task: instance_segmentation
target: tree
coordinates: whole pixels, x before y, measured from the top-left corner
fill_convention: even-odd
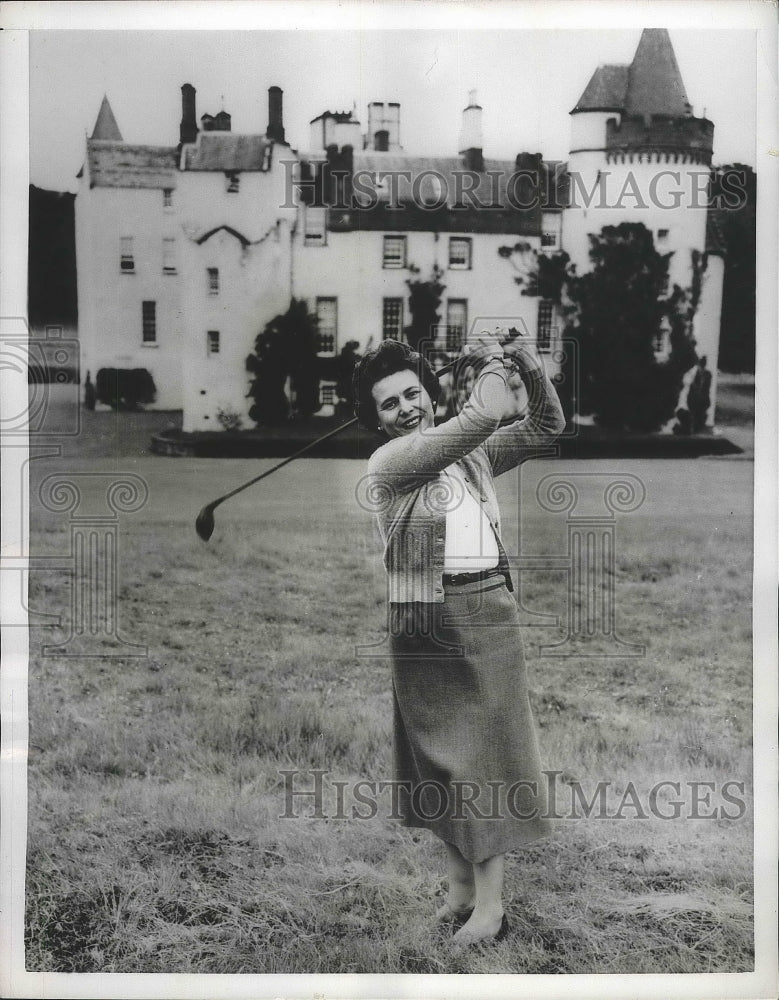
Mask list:
[[[319,372],[317,360],[318,340],[317,318],[309,313],[306,301],[293,299],[284,318],[287,330],[288,360],[287,369],[292,381],[292,387],[295,394],[295,412],[300,418],[307,419],[317,412],[321,406],[319,394]]]
[[[435,265],[429,279],[409,278],[406,282],[409,292],[409,308],[412,319],[410,324],[404,328],[404,334],[409,345],[416,351],[424,341],[431,342],[441,319],[439,309],[445,287],[441,282],[444,271]],[[414,274],[418,274],[420,270],[412,265],[410,269]]]
[[[692,324],[700,293],[701,255],[693,256],[693,284],[687,292],[676,285],[668,295],[668,256],[655,251],[652,234],[643,224],[626,223],[605,227],[599,235],[590,235],[592,270],[579,276],[565,254],[537,256],[537,263],[516,279],[525,293],[552,299],[566,322],[564,335],[576,348],[566,352],[568,364],[563,368],[563,403],[567,416],[592,414],[599,425],[615,430],[656,431],[674,416],[685,374],[696,361]],[[668,332],[670,352],[663,360],[656,357],[654,344]],[[501,248],[500,255],[507,258],[525,249],[521,246]]]
[[[246,368],[253,376],[248,395],[255,400],[248,414],[258,425],[275,425],[289,418],[290,406],[285,390],[286,379],[290,377],[295,395],[295,412],[299,417],[308,418],[319,410],[319,373],[317,363],[317,320],[309,312],[304,300],[292,299],[288,310],[270,320],[255,340],[255,352],[247,357]]]
[[[285,391],[285,385],[287,377],[283,339],[283,334],[272,320],[256,338],[254,354],[249,355],[246,360],[246,369],[253,375],[248,394],[254,401],[249,410],[249,416],[258,426],[271,426],[284,422],[289,416],[289,403]]]
[[[727,372],[755,372],[756,309],[755,304],[756,278],[756,176],[754,170],[746,165],[737,163],[713,168],[711,193],[714,204],[712,221],[721,234],[725,250],[725,264],[718,367]]]
[[[676,286],[667,297],[669,256],[656,252],[651,232],[641,224],[625,223],[615,227],[605,227],[599,236],[590,236],[592,270],[576,279],[568,291],[577,312],[571,331],[579,346],[581,366],[579,413],[593,413],[599,425],[619,430],[656,431],[674,415],[686,370],[693,366],[695,357],[688,304],[696,289],[688,294]],[[666,323],[670,324],[671,349],[667,360],[656,359],[654,344],[663,335]]]

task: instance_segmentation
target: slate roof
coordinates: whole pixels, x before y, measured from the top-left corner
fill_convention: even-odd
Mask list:
[[[87,160],[91,187],[150,188],[176,188],[176,148],[131,144],[121,142],[90,139],[87,143]]]
[[[676,117],[690,115],[691,109],[667,29],[644,29],[637,49],[629,70],[625,106],[626,114],[630,116],[666,115]]]
[[[263,135],[247,135],[223,132],[203,132],[198,135],[196,144],[184,146],[184,160],[183,169],[191,171],[263,171],[268,169],[268,152],[273,143]]]
[[[392,153],[375,153],[365,151],[354,153],[353,163],[355,174],[361,171],[375,175],[384,171],[398,172],[405,171],[411,173],[411,182],[401,179],[398,184],[399,201],[406,201],[419,198],[429,203],[436,203],[446,193],[448,206],[455,205],[457,190],[455,174],[464,172],[463,157],[412,156]],[[515,205],[529,200],[522,187],[507,192],[507,185],[515,183],[512,179],[518,170],[514,161],[507,160],[484,159],[484,173],[474,173],[459,189],[465,189],[463,199],[466,204],[474,204],[477,200],[492,208],[515,210]],[[532,182],[521,179],[517,183],[528,185]],[[420,178],[414,188],[414,178]]]
[[[664,115],[674,117],[690,116],[691,109],[667,29],[644,29],[631,65],[605,65],[597,68],[572,112],[619,110],[628,116]]]
[[[583,111],[620,111],[624,108],[628,82],[628,65],[611,65],[598,66],[579,100],[571,113]]]
[[[107,96],[104,96],[92,134],[91,139],[95,140],[124,141],[109,102]]]

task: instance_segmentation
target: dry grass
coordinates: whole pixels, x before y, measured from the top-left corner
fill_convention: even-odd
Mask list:
[[[612,815],[632,781],[643,801],[659,780],[679,781],[689,810],[689,782],[714,782],[716,806],[723,781],[744,781],[747,812],[740,820],[633,818],[562,819],[551,839],[510,856],[506,880],[511,935],[501,944],[457,956],[430,919],[443,888],[441,850],[431,837],[397,827],[383,805],[374,820],[284,819],[283,768],[328,768],[337,781],[390,776],[390,672],[387,661],[356,656],[355,644],[379,641],[383,624],[383,581],[376,565],[371,525],[351,499],[362,465],[310,460],[279,474],[218,512],[217,533],[206,547],[191,528],[199,505],[258,470],[258,463],[142,458],[118,466],[142,474],[151,486],[148,506],[121,522],[119,624],[125,638],[148,645],[148,656],[90,660],[34,656],[30,668],[30,825],[28,859],[27,968],[34,970],[93,972],[653,973],[736,972],[752,968],[751,843],[751,463],[737,461],[583,463],[567,469],[638,473],[647,485],[648,500],[638,512],[619,518],[616,574],[618,629],[624,638],[648,644],[645,658],[541,658],[538,647],[562,635],[531,612],[564,613],[564,582],[559,571],[527,575],[522,588],[532,692],[545,765],[559,771],[559,801],[567,803],[577,782],[588,796],[605,780]],[[561,466],[537,461],[523,478],[523,545],[528,551],[564,551],[565,519],[538,511],[533,502],[535,480]],[[60,612],[69,605],[69,580],[63,572],[35,572],[29,605],[36,610]],[[33,510],[33,542],[36,553],[65,552],[68,523]],[[508,545],[516,545],[517,487],[505,476],[501,491]],[[65,637],[67,614],[62,629],[35,629],[32,648]],[[81,470],[117,468],[106,460],[84,459]]]

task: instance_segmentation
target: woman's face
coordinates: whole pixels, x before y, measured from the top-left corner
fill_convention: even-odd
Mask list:
[[[414,371],[404,369],[385,377],[374,384],[372,388],[372,394],[376,407],[380,429],[391,438],[403,436],[432,427],[434,423],[434,409],[429,395]]]

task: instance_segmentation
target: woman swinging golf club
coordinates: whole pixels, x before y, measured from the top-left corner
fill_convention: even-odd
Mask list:
[[[436,918],[458,926],[453,940],[460,946],[503,937],[508,929],[502,899],[505,853],[548,833],[546,798],[528,695],[517,607],[500,532],[493,477],[517,466],[534,446],[552,441],[564,428],[564,416],[553,386],[528,338],[518,337],[502,346],[499,337],[485,332],[470,341],[467,354],[452,374],[455,388],[466,378],[473,380],[467,400],[455,416],[436,426],[433,419],[440,386],[429,364],[406,345],[389,339],[365,355],[355,373],[357,416],[363,426],[381,432],[388,440],[370,458],[368,474],[382,539],[388,582],[393,680],[395,774],[403,825],[428,828],[444,842],[448,858],[448,895]],[[528,394],[527,415],[518,420],[507,368],[519,374]],[[510,405],[516,419],[500,425]]]

